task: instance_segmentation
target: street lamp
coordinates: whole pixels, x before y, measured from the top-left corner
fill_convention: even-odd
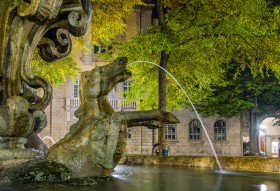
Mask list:
[[[265,155],[266,149],[266,127],[268,127],[264,124],[262,122],[259,126],[259,143],[260,153],[261,155]]]

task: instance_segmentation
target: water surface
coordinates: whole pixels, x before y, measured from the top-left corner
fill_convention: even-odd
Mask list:
[[[115,168],[115,172],[113,174],[113,179],[108,181],[100,182],[96,185],[90,187],[84,186],[76,186],[63,188],[47,189],[32,189],[32,191],[110,191],[280,191],[280,175],[278,174],[267,173],[231,172],[227,171],[222,174],[212,170],[192,168],[172,167],[142,166],[130,166],[120,165]],[[5,188],[1,187],[0,191],[16,190],[14,188]],[[21,189],[22,190],[31,191],[31,189]]]

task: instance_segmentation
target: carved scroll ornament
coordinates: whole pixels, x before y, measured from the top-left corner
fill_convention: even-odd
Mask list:
[[[33,74],[31,70],[31,62],[35,49],[39,47],[39,53],[43,60],[48,62],[52,62],[68,55],[71,51],[71,43],[70,34],[77,36],[81,36],[86,33],[87,25],[91,13],[90,6],[90,0],[11,0],[2,2],[0,10],[0,23],[2,27],[0,33],[0,59],[1,63],[0,78],[0,137],[28,137],[34,132],[38,133],[46,126],[46,117],[43,111],[48,105],[52,97],[52,88],[47,80],[41,77]],[[44,94],[41,98],[32,92],[36,89],[43,88]]]

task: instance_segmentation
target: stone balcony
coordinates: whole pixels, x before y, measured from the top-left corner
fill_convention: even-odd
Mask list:
[[[132,102],[128,103],[129,102],[124,102],[123,100],[119,99],[109,99],[109,101],[112,107],[115,111],[127,111],[136,110],[136,106],[137,104],[136,102]],[[66,98],[66,108],[78,108],[80,104],[80,102],[79,98]]]

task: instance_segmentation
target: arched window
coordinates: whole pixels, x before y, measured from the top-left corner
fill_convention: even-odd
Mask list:
[[[214,127],[214,139],[217,140],[226,140],[226,124],[223,120],[219,120],[215,122]]]
[[[189,131],[189,140],[201,140],[201,133],[202,127],[200,121],[197,119],[195,119],[190,122]]]

